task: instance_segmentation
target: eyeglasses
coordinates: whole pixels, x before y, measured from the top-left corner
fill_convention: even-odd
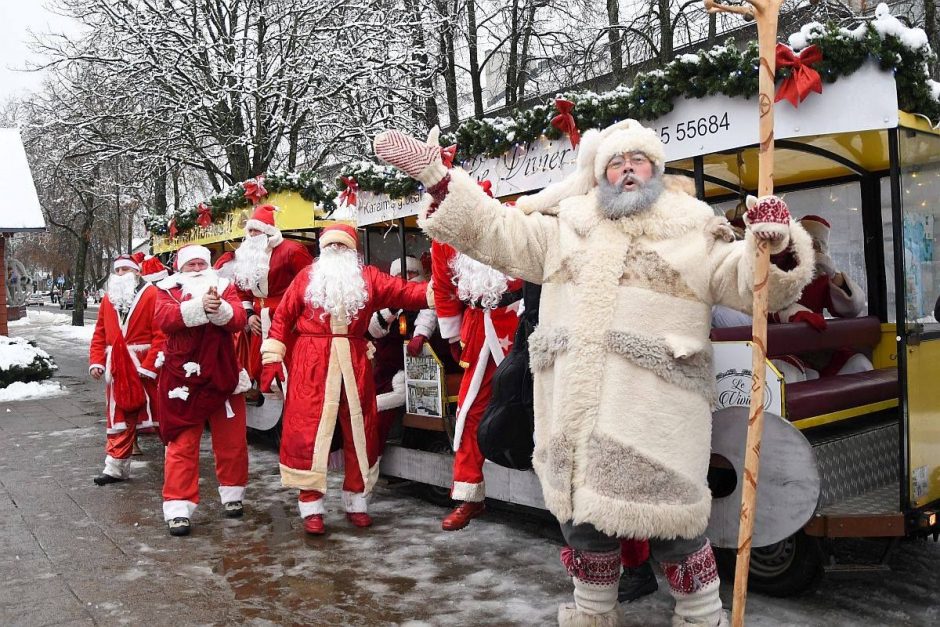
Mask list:
[[[607,164],[607,169],[620,169],[629,161],[630,164],[635,167],[640,167],[651,163],[651,160],[647,156],[642,153],[633,153],[614,156]]]

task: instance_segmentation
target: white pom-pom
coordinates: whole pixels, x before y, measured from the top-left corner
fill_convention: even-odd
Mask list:
[[[196,362],[187,362],[182,365],[186,374],[186,378],[193,376],[199,376],[201,373],[201,366]]]
[[[189,390],[188,386],[183,386],[172,389],[168,393],[168,398],[177,398],[186,401],[189,395]]]
[[[165,361],[165,355],[163,351],[159,351],[155,360],[154,365],[158,368],[162,366]]]

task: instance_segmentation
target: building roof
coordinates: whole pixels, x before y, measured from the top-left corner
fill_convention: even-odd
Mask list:
[[[0,190],[3,190],[3,201],[0,205],[0,232],[11,232],[45,230],[46,225],[20,134],[19,129],[0,128]]]

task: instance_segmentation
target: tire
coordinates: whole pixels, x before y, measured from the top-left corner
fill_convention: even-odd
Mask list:
[[[788,597],[797,595],[808,591],[818,584],[823,574],[824,556],[818,539],[806,535],[802,530],[782,541],[769,546],[752,549],[748,581],[748,590],[774,597]],[[733,581],[737,553],[732,549],[715,549],[720,576],[728,581]]]

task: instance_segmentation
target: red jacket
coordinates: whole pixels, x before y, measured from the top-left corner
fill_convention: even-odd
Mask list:
[[[118,337],[122,334],[133,359],[139,362],[139,371],[142,375],[155,379],[159,368],[156,364],[159,354],[162,350],[165,337],[159,326],[154,324],[154,307],[158,290],[151,285],[146,284],[137,292],[137,296],[123,322],[107,295],[102,300],[93,336],[91,341],[89,358],[90,368],[99,367],[107,371],[107,349],[114,344]]]

